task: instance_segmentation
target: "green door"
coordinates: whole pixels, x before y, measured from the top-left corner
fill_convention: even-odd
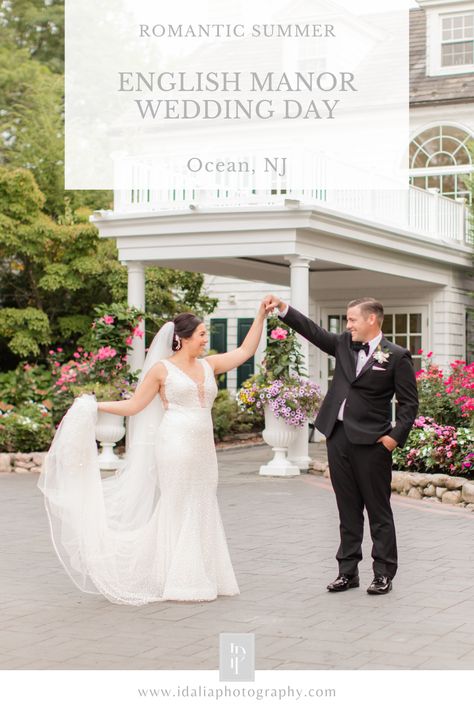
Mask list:
[[[244,381],[254,374],[255,366],[254,358],[253,356],[240,366],[237,368],[237,388],[239,389],[242,385]],[[237,325],[237,346],[240,346],[245,338],[253,322],[253,318],[239,318]]]
[[[220,353],[225,353],[227,350],[227,319],[223,318],[210,319],[210,349]],[[218,376],[217,381],[219,389],[226,389],[227,385],[227,374],[225,373]]]

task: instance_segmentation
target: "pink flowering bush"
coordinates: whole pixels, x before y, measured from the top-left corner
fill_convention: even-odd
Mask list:
[[[450,364],[448,373],[444,373],[431,359],[433,354],[431,352],[424,357],[421,370],[416,373],[419,398],[419,415],[404,447],[395,449],[393,455],[394,465],[400,469],[423,472],[437,472],[474,478],[474,449],[473,414],[474,364],[467,365],[465,361],[455,360]]]
[[[89,348],[78,345],[72,356],[68,358],[60,348],[50,350],[49,354],[53,379],[52,397],[54,404],[53,416],[56,423],[60,421],[66,409],[71,405],[74,398],[83,393],[93,393],[103,400],[114,400],[128,397],[137,376],[129,371],[128,350],[134,337],[143,338],[144,334],[139,327],[140,311],[120,305],[113,304],[106,307],[96,308],[97,316],[91,326],[91,332],[88,338]]]
[[[53,408],[53,415],[55,423],[59,422],[67,408],[71,405],[75,397],[83,393],[101,391],[106,387],[108,395],[107,399],[120,399],[130,388],[133,381],[129,372],[126,356],[119,356],[113,347],[100,347],[97,352],[86,351],[79,346],[72,359],[66,359],[56,351],[50,349],[51,369],[53,380],[52,392]]]
[[[55,389],[67,390],[72,385],[79,385],[91,382],[109,383],[124,379],[128,382],[130,378],[126,356],[119,356],[114,348],[100,348],[96,353],[86,351],[79,346],[72,359],[64,361],[56,351],[50,351]]]
[[[82,339],[80,344],[88,351],[96,352],[103,347],[115,350],[119,357],[125,357],[134,337],[143,338],[144,334],[140,327],[140,321],[143,315],[139,310],[119,303],[114,303],[107,305],[102,305],[94,309],[96,316],[87,337]]]
[[[430,417],[419,416],[416,420],[404,447],[395,449],[393,453],[394,468],[420,472],[432,472],[463,476],[469,478],[474,478],[474,433],[471,427],[456,427],[448,425],[439,425]]]
[[[445,374],[431,359],[432,353],[428,353],[423,359],[422,369],[416,373],[419,398],[420,404],[419,413],[426,417],[432,417],[437,423],[455,426],[466,426],[470,423],[474,425],[474,363],[468,364],[462,360],[454,360],[449,367],[449,372]],[[423,350],[418,352],[423,355]]]
[[[459,410],[463,418],[474,424],[474,362],[467,365],[465,361],[457,360],[450,365],[451,372],[444,381],[445,391]]]
[[[54,434],[54,425],[58,424],[75,397],[86,392],[95,393],[101,400],[113,400],[130,396],[136,377],[130,370],[128,362],[128,351],[134,337],[143,338],[144,334],[140,327],[142,312],[122,304],[113,304],[95,308],[96,317],[92,323],[89,334],[78,344],[48,349],[48,366],[22,362],[15,370],[0,375],[0,451],[33,451],[47,448]]]
[[[117,355],[117,351],[114,348],[107,346],[99,348],[95,357],[99,361],[104,361],[113,358]]]

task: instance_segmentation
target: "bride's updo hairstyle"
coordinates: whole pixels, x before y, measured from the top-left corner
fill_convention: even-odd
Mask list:
[[[197,327],[203,323],[202,319],[200,319],[192,313],[181,313],[174,318],[173,321],[175,327],[172,346],[172,351],[178,351],[181,347],[181,339],[185,338],[190,338],[193,334]]]

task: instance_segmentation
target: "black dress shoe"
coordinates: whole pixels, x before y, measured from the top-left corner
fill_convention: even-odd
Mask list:
[[[367,593],[376,595],[387,594],[392,588],[392,582],[390,577],[384,576],[375,576],[372,582],[367,590]]]
[[[327,590],[331,592],[338,592],[347,590],[351,588],[359,587],[359,575],[346,576],[348,575],[340,575],[331,583],[327,585]]]

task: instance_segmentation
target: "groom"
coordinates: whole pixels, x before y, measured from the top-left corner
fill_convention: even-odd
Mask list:
[[[361,558],[364,521],[363,510],[367,510],[373,544],[372,550],[374,579],[367,590],[368,594],[387,594],[392,588],[392,580],[397,570],[397,552],[395,528],[390,502],[391,491],[392,449],[404,444],[417,414],[418,406],[417,386],[411,356],[408,350],[387,340],[381,330],[384,314],[382,303],[371,297],[358,298],[347,305],[347,330],[339,335],[327,331],[274,295],[265,297],[267,312],[278,307],[280,319],[316,346],[336,359],[334,377],[317,418],[316,426],[326,437],[331,480],[336,497],[340,522],[340,545],[336,555],[339,565],[339,576],[326,587],[332,593],[359,586],[358,565]],[[395,393],[397,401],[396,421],[393,427],[391,420],[391,400]]]

